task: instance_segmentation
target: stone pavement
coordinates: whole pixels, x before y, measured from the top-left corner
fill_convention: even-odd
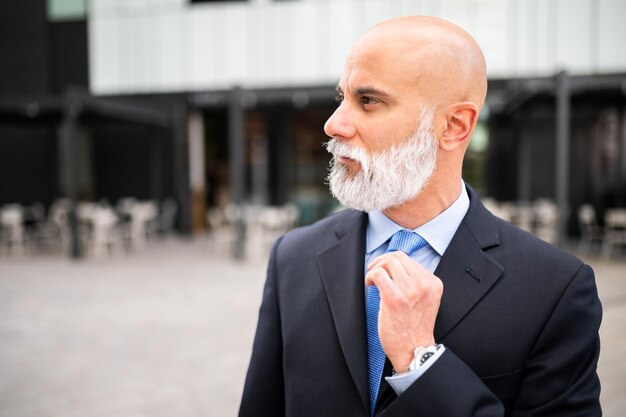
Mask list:
[[[0,259],[0,417],[54,417],[58,416],[129,417],[151,416],[184,417],[200,416],[227,417],[236,415],[251,347],[265,271],[264,260],[236,264],[209,256],[206,241],[173,241],[157,242],[138,254],[75,263],[58,257],[41,257],[30,259]],[[609,263],[590,260],[596,271],[605,313],[602,331],[603,350],[599,371],[603,384],[602,399],[606,417],[624,416],[626,404],[623,387],[626,381],[626,261]]]

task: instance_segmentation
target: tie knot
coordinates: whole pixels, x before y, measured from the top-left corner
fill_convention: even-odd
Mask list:
[[[427,244],[426,240],[422,238],[419,234],[408,230],[403,229],[393,234],[393,235],[387,249],[387,252],[401,251],[407,254],[407,255],[411,255],[415,251],[423,247]]]

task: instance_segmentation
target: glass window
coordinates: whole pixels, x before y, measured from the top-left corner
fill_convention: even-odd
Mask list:
[[[245,2],[249,0],[190,0],[191,5],[192,4],[197,3],[219,3],[238,2]]]
[[[47,0],[47,10],[48,20],[53,22],[58,21],[81,20],[85,20],[87,13],[87,0]]]

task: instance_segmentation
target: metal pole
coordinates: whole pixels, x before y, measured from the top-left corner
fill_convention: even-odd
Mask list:
[[[232,200],[237,209],[237,213],[235,227],[236,238],[233,256],[237,260],[242,260],[244,257],[245,226],[243,216],[244,184],[244,136],[243,132],[244,116],[243,100],[244,96],[242,88],[236,87],[231,90],[229,97],[228,116],[228,131],[230,178],[230,185]]]
[[[191,214],[188,166],[187,159],[186,119],[187,111],[186,104],[179,102],[172,107],[172,153],[174,190],[179,208],[178,213],[179,229],[182,235],[189,236],[191,232]]]
[[[77,147],[78,143],[77,138],[77,119],[82,109],[81,103],[74,99],[68,98],[66,103],[64,121],[67,138],[66,154],[67,174],[67,193],[69,204],[68,220],[70,228],[70,255],[72,259],[80,259],[82,255],[79,238],[77,210],[78,200],[78,170]]]
[[[567,222],[569,211],[569,171],[570,149],[570,98],[569,77],[566,71],[561,71],[556,76],[556,166],[556,180],[555,187],[557,204],[559,208],[559,213],[557,227],[557,243],[562,246],[566,242],[567,228]]]
[[[290,157],[290,145],[288,127],[290,116],[289,110],[275,108],[270,110],[268,113],[268,173],[270,179],[267,192],[270,197],[270,203],[274,205],[282,205],[288,202],[290,197],[291,164]]]
[[[532,174],[533,167],[530,137],[524,136],[522,133],[522,123],[523,113],[520,118],[520,115],[523,111],[518,110],[514,117],[513,116],[515,127],[514,131],[515,137],[515,142],[519,143],[518,164],[518,170],[519,174],[517,184],[518,188],[517,197],[518,201],[526,204],[530,202],[531,198]]]

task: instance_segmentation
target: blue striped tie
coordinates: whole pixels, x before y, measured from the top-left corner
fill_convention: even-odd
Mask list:
[[[373,417],[377,399],[385,361],[385,354],[382,348],[378,334],[378,316],[380,300],[380,295],[377,286],[369,286],[366,307],[366,315],[368,346],[368,356],[370,399],[370,415]],[[416,233],[406,230],[400,230],[393,235],[386,252],[402,251],[409,255],[415,251],[425,246],[427,243],[423,238]]]

